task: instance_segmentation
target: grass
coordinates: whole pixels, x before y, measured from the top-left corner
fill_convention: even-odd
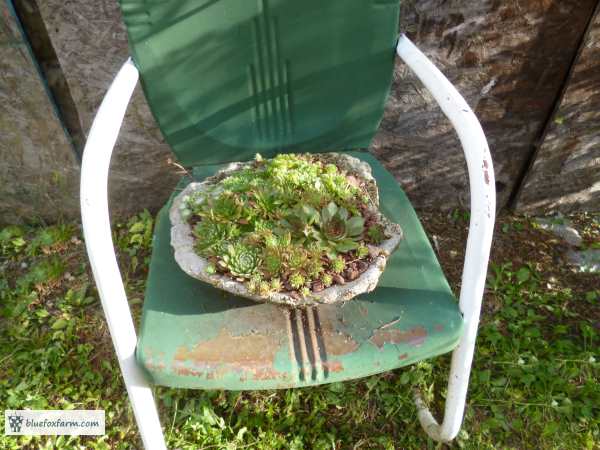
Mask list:
[[[600,325],[600,283],[597,275],[575,273],[560,262],[561,243],[523,218],[505,216],[498,225],[463,428],[453,446],[477,449],[600,449],[600,366],[598,353]],[[0,449],[135,449],[141,445],[89,268],[78,225],[0,228],[0,406],[4,409],[105,409],[107,434],[102,437],[6,437],[0,428]],[[357,381],[304,389],[261,392],[190,391],[156,388],[157,399],[169,448],[196,449],[285,449],[417,449],[442,447],[427,439],[417,421],[411,391],[418,387],[439,416],[445,395],[449,361],[448,355],[388,373]],[[152,217],[146,212],[115,228],[115,240],[134,316],[139,319],[151,241]],[[439,251],[441,262],[456,292],[458,288],[468,216],[460,212],[449,215],[423,214],[425,227]],[[582,214],[575,221],[584,232],[585,246],[600,242],[600,217]]]

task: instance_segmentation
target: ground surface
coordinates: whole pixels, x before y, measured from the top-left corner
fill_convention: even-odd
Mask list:
[[[463,448],[542,449],[600,449],[600,276],[576,273],[562,261],[566,245],[550,233],[538,229],[526,218],[506,216],[499,218],[470,387],[466,419],[455,446]],[[74,448],[117,449],[140,448],[140,443],[89,268],[79,230],[75,224],[50,227],[0,228],[0,409],[105,409],[108,433],[100,439],[60,437],[8,437],[0,427],[0,449]],[[416,419],[411,390],[419,388],[438,413],[443,407],[449,360],[447,356],[355,382],[298,390],[234,393],[156,389],[162,421],[169,448],[195,449],[286,448],[299,449],[440,448],[426,438]],[[117,227],[115,237],[131,304],[138,318],[142,301],[153,218],[144,213]],[[421,217],[454,289],[458,293],[468,215],[457,210],[450,215],[424,212]],[[600,216],[582,215],[573,219],[584,239],[584,247],[597,248],[600,244]]]

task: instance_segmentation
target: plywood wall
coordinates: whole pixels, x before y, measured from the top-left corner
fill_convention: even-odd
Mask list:
[[[109,85],[119,69],[129,56],[127,39],[116,0],[46,0],[36,2],[67,84],[83,131],[87,135],[95,114]],[[127,215],[145,208],[156,210],[166,201],[177,181],[176,168],[168,164],[171,153],[169,147],[165,144],[147,105],[139,84],[126,115],[113,156],[109,182],[111,211],[115,217]]]
[[[598,172],[600,71],[598,66],[600,34],[598,11],[593,27],[585,34],[599,0],[405,0],[402,5],[402,31],[406,32],[458,87],[481,119],[495,162],[499,207],[510,206],[536,215],[552,210],[598,209]],[[116,0],[15,0],[22,14],[39,17],[30,23],[30,38],[44,40],[46,51],[37,50],[43,64],[62,111],[64,120],[79,150],[106,89],[128,54],[128,45]],[[4,44],[0,49],[4,76],[0,79],[1,95],[11,99],[0,106],[0,147],[1,213],[5,219],[26,216],[55,217],[57,209],[40,200],[58,195],[48,181],[37,184],[32,174],[36,172],[43,181],[59,169],[68,199],[76,191],[77,163],[29,58],[21,47]],[[418,81],[399,60],[384,120],[371,149],[400,182],[417,208],[447,209],[468,205],[468,183],[464,161],[456,134]],[[130,107],[113,158],[110,185],[112,215],[126,216],[145,208],[156,210],[164,203],[179,176],[142,94],[138,88]],[[5,12],[1,37],[6,43],[17,38]],[[73,216],[77,202],[58,201],[63,211]],[[16,184],[19,169],[26,175],[22,184]],[[16,87],[12,85],[19,76],[25,81]]]
[[[559,95],[596,0],[572,0],[550,1],[531,0],[507,1],[485,0],[424,0],[404,3],[403,28],[417,44],[455,84],[479,117],[488,138],[495,165],[499,207],[506,206],[519,183],[520,177]],[[468,183],[464,161],[456,135],[428,94],[402,63],[397,63],[396,80],[382,127],[373,149],[402,184],[415,204],[422,207],[452,208],[460,204],[468,206]]]
[[[7,4],[0,2],[0,223],[15,223],[36,221],[41,219],[53,221],[76,218],[79,210],[78,185],[79,181],[79,168],[75,155],[61,124],[56,115],[16,21]]]
[[[533,213],[556,211],[566,212],[587,210],[594,211],[600,210],[600,14],[597,13],[591,22],[557,108],[553,114],[531,166],[527,173],[524,184],[517,198],[517,211]]]

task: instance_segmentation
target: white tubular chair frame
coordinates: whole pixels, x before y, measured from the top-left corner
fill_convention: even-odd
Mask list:
[[[488,144],[482,128],[473,111],[451,83],[423,53],[406,37],[402,35],[397,46],[397,53],[430,92],[456,130],[466,158],[469,177],[471,198],[469,231],[466,249],[459,304],[465,323],[465,329],[457,348],[453,351],[444,419],[440,426],[417,393],[415,397],[420,422],[428,435],[437,441],[448,442],[455,438],[459,431],[463,418],[469,379],[478,327],[495,221],[496,198],[494,170]]]
[[[107,189],[110,160],[127,107],[140,75],[130,58],[122,67],[110,87],[93,122],[84,151],[81,172],[81,207],[83,228],[87,251],[109,329],[145,449],[164,450],[166,446],[150,384],[135,359],[136,335],[122,279],[119,270],[113,244],[109,216]],[[460,308],[465,320],[465,330],[458,346],[453,352],[444,421],[439,426],[417,393],[415,397],[420,422],[429,436],[438,441],[450,441],[457,435],[462,422],[491,244],[495,215],[495,183],[491,157],[484,133],[474,113],[450,82],[443,75],[406,37],[402,35],[397,46],[397,54],[416,74],[431,93],[455,128],[462,144],[467,162],[471,194],[471,214],[460,298]]]
[[[109,329],[139,430],[146,449],[164,450],[166,447],[152,391],[147,379],[135,359],[135,352],[137,341],[134,325],[114,249],[110,225],[107,192],[109,166],[112,153],[129,102],[137,83],[139,74],[130,58],[121,68],[105,96],[92,125],[84,151],[81,170],[81,206],[83,230],[87,251]]]

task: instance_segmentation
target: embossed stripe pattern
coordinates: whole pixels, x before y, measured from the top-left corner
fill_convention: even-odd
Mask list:
[[[328,378],[329,372],[327,366],[327,358],[324,347],[322,334],[319,321],[317,308],[309,308],[305,309],[296,309],[286,310],[287,328],[289,344],[290,359],[292,363],[292,370],[294,377],[297,381],[312,381],[321,382]]]
[[[281,54],[279,24],[277,17],[271,17],[268,0],[259,0],[259,10],[261,14],[253,19],[252,24],[255,53],[254,57],[255,62],[249,65],[248,69],[250,94],[253,99],[253,118],[258,136],[263,139],[281,139],[293,133],[293,123],[291,85],[291,69],[289,60],[283,60]]]

